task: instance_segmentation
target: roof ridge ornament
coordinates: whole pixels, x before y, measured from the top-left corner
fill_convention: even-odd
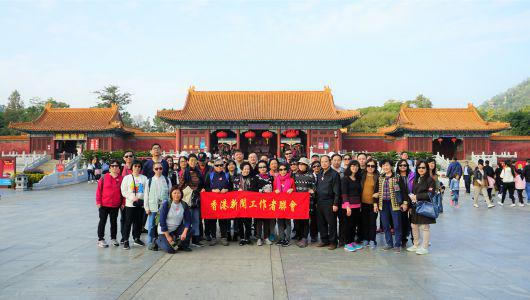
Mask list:
[[[329,85],[325,85],[324,88],[324,92],[332,94],[331,93],[331,87],[330,89]]]
[[[195,87],[196,86],[192,85],[188,88],[188,93],[195,92]]]

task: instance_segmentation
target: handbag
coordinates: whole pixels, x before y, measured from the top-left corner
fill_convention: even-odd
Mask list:
[[[420,201],[422,200],[417,201],[415,206],[415,210],[417,214],[428,218],[435,219],[437,218],[439,214],[438,207],[434,202],[433,204],[433,198],[430,193],[429,196],[431,200],[432,201]]]
[[[187,187],[183,189],[183,194],[182,201],[184,201],[190,208],[191,206],[191,202],[193,191],[193,189],[191,187],[187,186]]]

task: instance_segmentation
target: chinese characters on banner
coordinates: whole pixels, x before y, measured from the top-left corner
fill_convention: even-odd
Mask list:
[[[264,193],[241,191],[223,193],[201,192],[201,214],[204,219],[248,218],[264,218],[309,219],[309,193],[295,192],[290,194],[284,193],[277,194],[275,193]]]

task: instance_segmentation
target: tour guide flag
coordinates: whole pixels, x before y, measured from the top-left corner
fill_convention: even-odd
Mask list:
[[[284,193],[264,193],[241,191],[223,193],[201,192],[201,217],[205,219],[259,218],[271,219],[275,218],[294,219],[309,219],[309,193],[305,192],[294,192],[290,194]]]

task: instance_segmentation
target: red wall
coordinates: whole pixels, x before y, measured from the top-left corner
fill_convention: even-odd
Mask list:
[[[136,151],[147,151],[151,149],[152,144],[156,143],[160,144],[162,151],[168,152],[175,149],[175,136],[169,137],[138,137],[129,139],[126,143],[124,143],[125,147],[121,149],[130,149]]]
[[[31,152],[30,151],[30,146],[29,139],[27,140],[0,140],[0,152],[3,152],[2,151],[6,153],[14,151],[21,153],[24,151],[27,153]]]
[[[502,140],[499,141],[493,140],[489,143],[491,143],[491,152],[501,153],[502,152],[511,152],[509,153],[517,152],[517,156],[518,160],[524,160],[530,157],[530,140],[523,141],[519,140],[512,141]]]
[[[391,139],[386,139],[382,136],[370,137],[364,137],[344,136],[342,143],[342,148],[349,151],[364,152],[377,152],[398,151],[406,150],[407,142],[407,138]]]

